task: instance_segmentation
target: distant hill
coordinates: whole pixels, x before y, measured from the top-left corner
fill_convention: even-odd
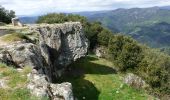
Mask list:
[[[19,17],[20,21],[25,24],[32,24],[36,22],[38,18],[38,16],[34,16],[30,17]]]
[[[166,7],[158,7],[144,8],[140,8],[122,9],[118,9],[111,11],[107,11],[100,13],[94,14],[90,16],[87,16],[90,21],[99,21],[106,27],[113,31],[115,31],[115,29],[124,34],[130,35],[141,42],[149,45],[152,47],[156,47],[169,46],[170,40],[170,30],[169,32],[170,27],[169,22],[170,24],[170,10],[166,10],[170,7],[168,6]],[[155,37],[159,37],[160,38],[155,38]]]
[[[170,10],[170,6],[163,6],[165,7],[160,7],[161,9],[165,9]]]
[[[162,23],[157,23],[153,25],[149,26],[136,27],[133,32],[129,33],[132,37],[136,39],[142,43],[150,45],[152,47],[164,47],[169,46],[170,48],[170,24],[169,24],[165,22],[160,22]]]

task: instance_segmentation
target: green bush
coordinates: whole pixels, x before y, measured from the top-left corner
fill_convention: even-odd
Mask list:
[[[109,41],[113,34],[110,30],[104,29],[99,33],[98,34],[97,38],[99,45],[108,46]]]
[[[111,56],[113,64],[114,62],[115,66],[117,66],[119,70],[124,72],[128,70],[132,72],[133,73],[135,73],[144,79],[151,87],[154,92],[154,93],[161,94],[170,94],[170,71],[170,56],[166,55],[167,54],[162,53],[158,50],[157,50],[142,46],[132,39],[128,37],[121,35],[114,35],[110,40],[108,48],[109,54],[109,56]]]
[[[133,68],[138,67],[138,65],[141,61],[143,57],[142,53],[142,49],[137,43],[137,42],[130,38],[122,35],[117,35],[113,36],[110,40],[108,50],[109,48],[109,53],[111,56],[112,60],[116,66],[117,66],[120,71],[125,71],[129,69],[135,69]]]
[[[155,91],[159,94],[160,93],[166,94],[170,94],[170,73],[169,75],[170,71],[170,58],[169,56],[162,53],[160,51],[148,48],[144,48],[144,56],[145,54],[144,58],[140,64],[139,68],[134,71],[135,72],[140,76],[144,78],[150,85],[154,90]]]

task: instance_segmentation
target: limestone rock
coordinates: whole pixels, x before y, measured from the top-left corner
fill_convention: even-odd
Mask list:
[[[55,84],[48,82],[46,76],[42,74],[39,74],[38,71],[34,70],[33,69],[32,74],[31,72],[28,76],[29,81],[30,81],[28,85],[27,86],[28,89],[30,89],[31,93],[36,96],[41,98],[42,97],[47,97],[51,99],[49,100],[74,100],[73,97],[72,87],[71,83],[65,82],[67,83]]]
[[[48,97],[47,87],[49,83],[47,82],[46,77],[45,75],[41,74],[40,74],[35,70],[33,70],[32,73],[28,74],[29,84],[28,83],[27,87],[31,92],[32,94],[38,97]]]
[[[138,75],[131,74],[133,73],[129,73],[125,76],[124,80],[124,84],[125,83],[133,87],[140,89],[140,88],[144,88],[148,87],[148,86],[144,80],[141,79],[143,78],[136,76]]]
[[[51,89],[51,93],[53,98],[53,100],[75,100],[73,98],[72,87],[71,83],[65,82],[67,83],[55,84],[50,84],[49,88]]]
[[[88,41],[83,32],[81,23],[79,22],[68,22],[70,23],[58,24],[47,24],[34,26],[33,25],[31,29],[38,31],[40,35],[39,42],[42,56],[44,57],[49,67],[44,71],[48,73],[45,73],[51,77],[55,78],[59,77],[65,68],[66,67],[74,61],[75,61],[80,58],[85,56],[87,52],[88,48]]]
[[[20,42],[22,43],[18,43],[7,46],[0,51],[0,61],[1,61],[10,65],[14,65],[18,67],[30,66],[31,67],[35,68],[39,67],[40,68],[44,66],[43,63],[43,59],[41,55],[40,49],[35,45],[31,43],[24,43]]]

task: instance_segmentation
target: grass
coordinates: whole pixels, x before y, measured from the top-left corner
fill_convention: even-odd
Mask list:
[[[76,62],[69,67],[73,69],[67,71],[65,76],[61,78],[59,82],[61,82],[68,81],[72,83],[73,87],[74,96],[80,100],[84,100],[82,99],[89,100],[149,100],[147,99],[152,100],[153,98],[147,94],[146,94],[144,90],[138,90],[128,86],[125,84],[123,84],[122,79],[124,75],[116,72],[113,67],[113,64],[110,62],[104,59],[99,59],[94,56],[87,56],[87,57]]]
[[[31,95],[28,89],[24,88],[10,89],[4,89],[0,88],[0,96],[1,100],[37,100],[37,98],[32,96]]]
[[[27,80],[27,74],[31,72],[31,67],[23,67],[25,68],[21,71],[23,72],[19,72],[14,68],[12,67],[14,66],[7,66],[6,64],[2,63],[0,63],[0,79],[2,79],[7,80],[7,84],[8,88],[0,88],[0,100],[43,100],[41,99],[40,99],[31,95],[29,90],[27,88],[26,90],[26,85],[28,81]],[[48,99],[43,99],[46,100]]]
[[[1,40],[7,42],[12,42],[25,40],[29,40],[29,39],[26,35],[19,33],[10,33],[12,34],[8,34],[1,37]]]

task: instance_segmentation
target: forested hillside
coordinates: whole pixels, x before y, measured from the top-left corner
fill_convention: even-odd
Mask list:
[[[150,8],[141,8],[123,9],[119,9],[111,11],[107,11],[102,13],[94,14],[90,16],[89,15],[87,16],[90,21],[100,21],[103,25],[104,26],[108,28],[114,32],[117,31],[125,34],[130,35],[139,41],[143,43],[147,44],[152,47],[160,47],[169,46],[170,39],[169,35],[170,35],[169,29],[170,17],[170,10],[166,10],[169,8],[167,7],[163,8],[165,9],[158,7],[154,7]]]

